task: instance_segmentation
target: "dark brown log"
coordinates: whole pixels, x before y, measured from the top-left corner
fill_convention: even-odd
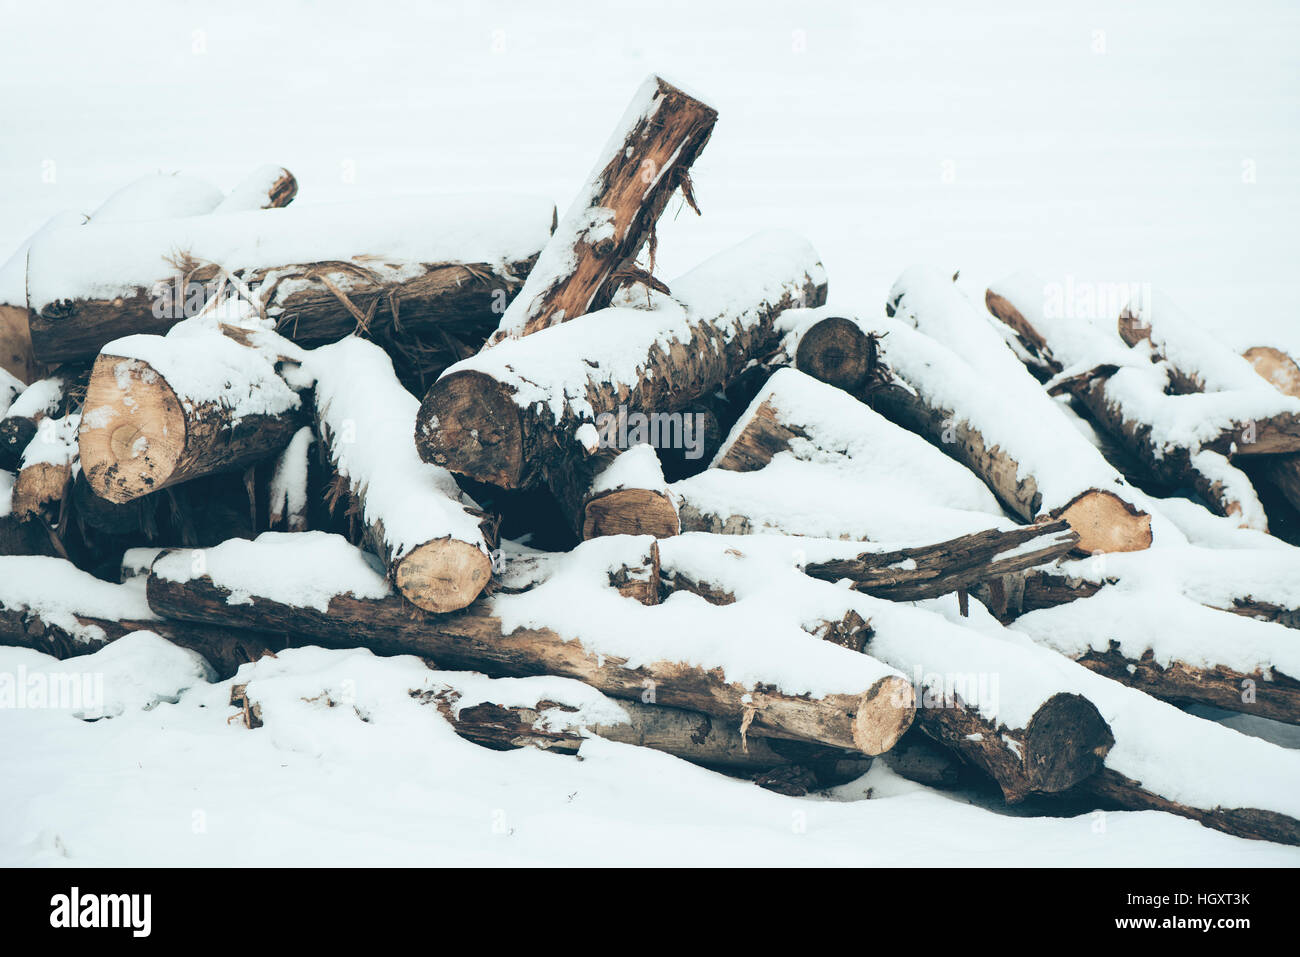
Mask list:
[[[829,581],[851,580],[855,590],[896,601],[909,601],[935,597],[1063,557],[1076,547],[1079,538],[1066,520],[1056,520],[1006,531],[991,529],[935,544],[877,552],[865,552],[853,559],[810,563],[804,569],[809,576]]]
[[[794,364],[797,369],[821,381],[853,393],[859,391],[867,381],[875,360],[875,344],[857,323],[842,317],[830,317],[818,321],[802,333],[794,350]]]
[[[414,436],[421,458],[473,479],[509,489],[547,484],[555,492],[587,488],[604,463],[598,452],[600,427],[622,407],[630,412],[661,413],[686,409],[738,373],[754,357],[765,354],[776,341],[775,319],[786,307],[825,299],[824,274],[813,250],[802,241],[781,235],[762,234],[676,281],[679,287],[702,290],[700,297],[706,304],[719,283],[735,283],[725,312],[693,313],[688,299],[684,315],[671,307],[638,315],[627,309],[585,316],[577,327],[573,323],[495,347],[444,374],[425,395]],[[588,350],[612,336],[620,339],[619,349],[645,356],[632,375],[612,376]],[[789,274],[762,276],[761,262],[780,263]],[[539,388],[549,392],[560,413],[558,422],[546,402],[535,399]]]
[[[561,222],[516,299],[507,308],[493,341],[526,335],[606,306],[619,286],[638,277],[634,263],[643,246],[653,237],[656,224],[673,193],[680,187],[687,203],[697,210],[688,171],[708,141],[718,115],[717,111],[654,75],[640,88],[628,112],[627,126],[611,139],[609,153],[600,157],[594,178],[579,194]],[[653,269],[654,253],[652,240],[649,266]]]
[[[652,661],[630,668],[622,658],[598,654],[548,629],[519,628],[507,634],[484,599],[455,614],[433,615],[421,612],[399,598],[359,599],[347,594],[332,597],[326,611],[286,605],[255,596],[250,603],[228,604],[230,593],[205,576],[178,583],[159,575],[157,562],[147,584],[150,607],[165,617],[310,636],[313,642],[345,647],[362,644],[381,654],[416,654],[433,660],[442,668],[478,670],[494,676],[555,675],[576,678],[614,697],[640,700],[647,686],[656,688],[657,703],[704,712],[732,721],[751,723],[749,733],[793,737],[874,755],[889,749],[912,721],[911,698],[911,684],[899,676],[886,676],[858,694],[831,694],[818,698],[785,694],[774,688],[751,689],[725,680],[721,674],[676,662]]]
[[[1120,808],[1128,810],[1159,810],[1195,820],[1205,826],[1247,839],[1264,840],[1293,845],[1300,845],[1300,821],[1275,811],[1252,808],[1227,808],[1219,807],[1209,810],[1181,804],[1144,787],[1142,782],[1132,780],[1113,770],[1105,768],[1083,785],[1088,791]]]

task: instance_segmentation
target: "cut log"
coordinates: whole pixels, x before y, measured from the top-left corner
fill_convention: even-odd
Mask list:
[[[40,513],[48,505],[61,503],[69,490],[73,477],[73,466],[77,456],[77,432],[81,418],[80,414],[74,413],[60,418],[46,417],[42,419],[35,435],[24,451],[13,487],[12,510],[20,519]]]
[[[242,181],[214,208],[213,212],[220,215],[261,209],[282,208],[289,205],[297,194],[298,184],[293,174],[286,169],[272,165],[265,165],[258,168]]]
[[[1036,611],[1019,618],[1011,628],[1097,672],[1159,698],[1179,704],[1205,704],[1291,723],[1300,723],[1300,646],[1285,627],[1207,608],[1171,590],[1143,589],[1140,593],[1107,586],[1091,597],[1055,608]]]
[[[676,503],[665,479],[654,448],[648,445],[639,445],[619,454],[607,469],[597,476],[583,506],[581,537],[587,539],[609,535],[649,535],[662,538],[678,534],[680,525]]]
[[[1100,426],[1120,441],[1151,475],[1171,486],[1191,489],[1217,514],[1233,517],[1246,527],[1266,529],[1266,518],[1249,479],[1223,456],[1228,451],[1242,453],[1276,445],[1276,429],[1258,443],[1246,443],[1258,412],[1261,423],[1277,405],[1263,390],[1203,395],[1164,396],[1167,365],[1155,366],[1119,341],[1084,322],[1073,322],[1049,316],[1042,307],[1042,284],[1023,273],[992,286],[985,298],[990,310],[1006,327],[1005,337],[1019,341],[1017,353],[1054,391],[1071,393]]]
[[[784,693],[777,687],[728,681],[721,671],[641,654],[636,664],[544,627],[511,627],[494,613],[498,603],[527,599],[525,595],[481,601],[459,613],[435,616],[416,611],[387,591],[384,578],[371,570],[369,578],[363,578],[364,558],[323,563],[326,536],[306,532],[266,554],[270,543],[233,541],[206,552],[206,573],[195,575],[193,555],[183,552],[167,553],[155,561],[148,583],[149,605],[160,615],[311,636],[312,641],[351,647],[361,642],[380,654],[415,654],[434,659],[440,667],[478,670],[496,676],[553,675],[576,678],[614,697],[641,700],[650,688],[656,703],[700,711],[738,723],[750,733],[792,737],[874,755],[888,749],[911,722],[911,689],[906,679],[862,656],[847,655],[844,687],[863,685],[845,693],[829,692],[817,697]],[[294,574],[311,583],[312,605],[295,605],[257,592],[277,592]],[[229,604],[235,581],[248,581],[247,569],[269,567],[280,569],[275,578],[254,586],[247,603]],[[293,548],[310,550],[314,569],[287,567],[281,554]],[[635,608],[657,618],[674,612],[629,603],[623,628]]]
[[[94,356],[109,341],[135,333],[161,334],[217,297],[237,296],[245,310],[276,321],[280,333],[304,345],[330,342],[359,329],[372,337],[418,333],[426,351],[445,353],[448,362],[474,350],[494,329],[506,301],[549,236],[554,211],[551,202],[519,196],[470,196],[462,197],[403,197],[382,201],[294,206],[217,216],[53,230],[30,250],[28,291],[33,349],[43,363]]]
[[[1300,367],[1291,356],[1279,349],[1269,346],[1256,346],[1248,349],[1241,355],[1251,365],[1255,372],[1285,395],[1300,398]]]
[[[239,344],[205,319],[194,319],[167,336],[135,335],[111,343],[95,362],[86,395],[79,440],[82,467],[95,494],[120,504],[197,477],[242,468],[283,448],[302,425],[302,402],[276,371],[274,352]]]
[[[520,292],[506,310],[492,341],[518,338],[607,306],[620,285],[637,278],[636,258],[647,241],[651,241],[650,266],[653,270],[655,225],[674,192],[681,187],[684,200],[698,212],[688,171],[706,144],[718,117],[717,111],[654,75],[643,83],[625,113],[619,128],[606,145],[587,183],[559,223]]]
[[[422,458],[474,479],[507,489],[549,484],[552,489],[587,488],[603,466],[599,429],[619,414],[660,415],[684,410],[736,374],[751,358],[769,351],[775,341],[775,317],[797,301],[825,300],[825,277],[815,252],[805,241],[785,233],[764,233],[710,260],[674,283],[674,294],[680,302],[659,298],[655,309],[611,308],[487,350],[448,369],[424,397],[414,438]],[[620,357],[616,363],[597,358]]]
[[[293,437],[276,461],[269,488],[269,523],[271,529],[291,532],[304,531],[308,528],[308,480],[310,459],[309,452],[316,438],[310,426],[303,426]]]
[[[386,352],[372,343],[352,337],[309,353],[302,372],[315,382],[317,428],[363,527],[363,542],[380,557],[401,594],[427,612],[450,612],[466,607],[482,593],[492,575],[491,522],[482,510],[459,489],[452,474],[441,468],[421,462],[410,442],[420,402],[398,383]]]

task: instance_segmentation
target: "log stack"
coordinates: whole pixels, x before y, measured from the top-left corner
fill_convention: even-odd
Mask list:
[[[674,198],[699,212],[690,170],[714,130],[716,110],[656,76],[643,85],[562,219],[549,200],[520,196],[420,197],[315,206],[296,201],[293,175],[266,165],[229,193],[188,177],[146,177],[84,217],[52,221],[0,272],[0,522],[0,641],[72,657],[144,629],[208,657],[248,729],[277,720],[253,683],[260,658],[300,644],[418,656],[437,669],[413,696],[476,745],[577,754],[589,736],[659,750],[791,795],[853,779],[901,742],[889,765],[939,788],[984,784],[1009,805],[1050,794],[1099,807],[1159,808],[1241,836],[1300,844],[1295,801],[1250,768],[1293,769],[1293,755],[1180,709],[1216,707],[1262,722],[1300,723],[1300,664],[1289,636],[1300,623],[1300,558],[1269,527],[1242,462],[1294,495],[1300,445],[1300,370],[1267,344],[1235,356],[1169,310],[1132,307],[1102,323],[1065,322],[1044,305],[1039,281],[1015,276],[988,289],[983,310],[946,271],[910,267],[876,307],[829,305],[826,269],[806,238],[768,229],[668,281],[655,274],[656,224]],[[553,681],[565,693],[491,697],[483,678]]]

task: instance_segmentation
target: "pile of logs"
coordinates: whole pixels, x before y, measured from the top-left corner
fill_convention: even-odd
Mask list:
[[[421,694],[465,739],[494,749],[533,746],[573,755],[591,735],[654,749],[794,795],[858,778],[880,754],[894,772],[937,787],[992,788],[1008,803],[1065,796],[1093,807],[1163,809],[1238,835],[1300,844],[1300,813],[1267,786],[1241,786],[1260,762],[1294,770],[1292,754],[1186,712],[1206,706],[1300,724],[1300,666],[1289,629],[1300,627],[1300,552],[1271,534],[1263,500],[1300,507],[1300,367],[1271,342],[1236,356],[1169,309],[1135,302],[1105,323],[1065,320],[1045,305],[1044,284],[1020,273],[972,301],[948,274],[908,268],[877,310],[828,308],[826,273],[813,246],[797,235],[764,231],[669,281],[655,275],[656,224],[674,196],[699,213],[689,169],[713,133],[717,111],[655,76],[641,88],[567,213],[527,196],[405,197],[383,202],[291,206],[298,187],[286,169],[263,167],[228,194],[194,177],[155,175],[129,185],[88,216],[57,216],[0,269],[0,640],[70,657],[143,629],[202,653],[227,680],[262,656],[304,643],[421,656],[441,670],[573,679],[622,704],[625,721],[553,724],[560,702],[468,702],[454,683]],[[1188,747],[1210,741],[1228,786],[1182,784],[1205,773]],[[231,696],[250,728],[263,720],[244,683]]]

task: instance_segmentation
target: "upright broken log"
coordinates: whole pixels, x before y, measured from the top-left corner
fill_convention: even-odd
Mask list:
[[[584,636],[566,635],[542,624],[526,626],[511,618],[554,601],[543,594],[547,584],[524,594],[486,599],[458,613],[435,616],[415,611],[390,591],[385,579],[341,539],[312,532],[248,542],[235,540],[206,552],[202,573],[196,573],[193,555],[180,551],[162,555],[153,565],[148,584],[149,605],[160,615],[311,636],[311,641],[354,646],[359,639],[380,654],[415,654],[431,658],[441,667],[482,671],[490,675],[519,676],[546,674],[576,678],[613,697],[654,701],[735,721],[750,734],[797,738],[870,754],[887,751],[912,721],[911,689],[906,679],[866,657],[827,647],[823,651],[844,655],[833,687],[818,695],[786,693],[776,685],[728,680],[722,670],[656,658],[651,647],[642,646],[635,662],[606,648],[639,622],[651,636],[680,613],[667,607],[647,607],[621,597],[599,582],[583,592]],[[640,549],[645,540],[625,537],[592,542],[624,551]],[[227,603],[235,593],[248,598],[247,603]]]
[[[476,349],[496,325],[504,305],[548,237],[554,214],[551,202],[524,196],[401,197],[380,201],[311,205],[154,222],[95,225],[51,231],[29,254],[27,286],[33,347],[40,362],[91,357],[112,340],[135,333],[163,333],[216,298],[236,297],[246,311],[275,320],[282,335],[307,345],[332,341],[358,329],[372,336],[420,333],[427,351],[443,350],[449,362]]]
[[[92,489],[101,497],[121,503],[196,477],[236,469],[282,449],[302,425],[302,401],[277,373],[275,350],[247,346],[222,333],[215,324],[199,317],[179,327],[167,336],[135,335],[112,342],[96,360],[87,390],[79,437],[81,463]]]
[[[319,434],[364,530],[362,539],[380,557],[401,594],[427,612],[450,612],[466,607],[479,596],[493,574],[488,516],[458,487],[449,471],[420,461],[410,441],[420,403],[394,377],[391,360],[380,347],[352,336],[309,353],[301,371],[315,383],[315,405]]]
[[[1205,704],[1295,724],[1300,722],[1300,646],[1284,626],[1207,608],[1170,590],[1131,591],[1108,586],[1094,596],[1051,609],[1037,610],[1018,619],[1011,627],[1096,672],[1165,700],[1180,704]]]
[[[492,341],[521,337],[607,306],[620,285],[638,278],[635,260],[648,239],[651,243],[650,267],[654,259],[653,237],[656,224],[673,193],[680,187],[685,201],[697,210],[688,171],[707,143],[718,115],[717,111],[656,76],[650,76],[638,90],[613,136],[605,146],[587,182],[563,217],[520,291],[507,308]]]
[[[448,369],[423,398],[414,438],[422,458],[463,475],[504,488],[521,488],[547,484],[560,496],[587,489],[608,458],[601,453],[601,428],[621,413],[651,416],[674,413],[693,404],[774,345],[776,316],[791,305],[825,299],[825,275],[814,251],[805,241],[784,232],[763,233],[701,265],[674,283],[674,301],[661,297],[653,309],[610,308],[486,350]]]
[[[609,466],[595,478],[583,505],[581,533],[583,539],[619,534],[646,535],[662,538],[678,534],[680,527],[677,505],[666,481],[654,448],[648,445],[638,445],[619,454]]]

